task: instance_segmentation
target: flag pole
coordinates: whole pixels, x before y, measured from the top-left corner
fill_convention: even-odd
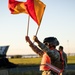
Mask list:
[[[28,20],[27,31],[27,35],[28,37],[29,28],[30,16],[28,16]]]
[[[35,37],[36,36],[37,36],[40,26],[38,26],[36,33]]]
[[[38,26],[35,36],[37,36],[40,26]],[[34,40],[33,43],[35,42]]]

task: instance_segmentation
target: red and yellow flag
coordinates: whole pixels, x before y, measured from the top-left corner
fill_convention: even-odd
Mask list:
[[[42,2],[39,0],[27,0],[26,2],[22,2],[14,0],[9,0],[8,5],[8,7],[11,12],[11,14],[15,14],[24,13],[29,14],[32,19],[38,24],[39,27],[43,16],[46,5]]]
[[[27,0],[26,7],[27,5],[27,10],[29,14],[34,20],[38,25],[39,27],[43,16],[46,5],[42,2],[39,0]]]
[[[25,7],[26,2],[21,2],[13,0],[9,0],[8,5],[8,7],[11,12],[11,14],[15,14],[24,13],[28,13],[26,9],[26,5]]]

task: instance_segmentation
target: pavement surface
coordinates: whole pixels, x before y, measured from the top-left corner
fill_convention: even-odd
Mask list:
[[[75,64],[71,65],[68,65],[67,70],[75,70]]]
[[[14,69],[10,68],[9,70],[12,71],[12,69],[15,73],[17,71],[21,72],[23,72],[27,71],[25,72],[30,71],[35,71],[33,70],[38,71],[39,71],[39,66],[30,66],[26,67],[22,67],[12,68]],[[67,70],[73,70],[74,72],[75,69],[75,65],[68,65]]]

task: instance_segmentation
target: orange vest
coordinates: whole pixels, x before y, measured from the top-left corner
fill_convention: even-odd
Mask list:
[[[51,64],[51,60],[49,56],[45,53],[44,52],[42,59],[40,67],[40,70],[44,71],[45,70],[50,70],[50,69],[46,64],[46,63]]]

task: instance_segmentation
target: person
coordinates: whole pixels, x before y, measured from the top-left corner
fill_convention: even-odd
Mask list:
[[[48,66],[45,64],[52,64],[54,66],[60,68],[63,72],[63,66],[60,62],[60,53],[56,50],[56,46],[60,45],[59,44],[59,40],[58,42],[57,38],[53,37],[46,37],[43,42],[43,43],[39,41],[37,37],[35,35],[33,38],[34,42],[35,42],[39,45],[37,46],[33,43],[32,42],[29,37],[30,36],[26,36],[25,38],[27,42],[28,42],[30,47],[31,47],[33,51],[40,55],[42,58],[40,66],[40,70],[42,71],[42,75],[58,75],[58,73],[54,72],[54,70],[53,70]],[[58,65],[58,63],[59,63],[59,64]],[[59,75],[60,75],[61,74],[59,74]]]
[[[64,62],[64,75],[65,75],[65,74],[67,67],[67,54],[62,50],[64,49],[63,46],[59,46],[59,50],[62,54]]]
[[[59,46],[59,51],[62,51],[62,53],[64,61],[64,69],[68,68],[67,67],[67,55],[63,50],[63,46]]]

